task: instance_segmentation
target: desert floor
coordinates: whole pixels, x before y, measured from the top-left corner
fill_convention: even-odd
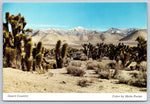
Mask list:
[[[117,84],[117,80],[115,79],[109,79],[111,80],[97,78],[97,74],[96,73],[95,75],[93,70],[86,70],[86,73],[84,77],[78,77],[67,74],[66,73],[66,68],[58,69],[50,69],[49,72],[48,72],[44,74],[39,74],[35,72],[25,72],[20,70],[9,68],[3,68],[3,92],[6,93],[146,93],[146,88],[141,88],[128,85],[124,84]],[[78,86],[78,81],[82,79],[85,79],[90,81],[92,82],[89,86],[85,87]]]

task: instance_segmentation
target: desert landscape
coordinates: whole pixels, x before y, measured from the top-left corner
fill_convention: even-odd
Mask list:
[[[44,29],[26,29],[27,22],[21,14],[15,15],[5,12],[5,21],[7,21],[3,23],[3,93],[146,93],[147,91],[147,29],[132,28],[120,29],[114,28],[110,28],[105,31],[101,31],[89,29],[80,26],[70,29],[56,29],[52,28]]]

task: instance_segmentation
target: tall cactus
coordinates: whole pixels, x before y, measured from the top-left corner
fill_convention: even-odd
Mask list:
[[[22,49],[22,43],[23,37],[22,33],[24,33],[24,31],[30,30],[28,29],[26,30],[24,29],[27,23],[27,21],[26,23],[24,16],[23,18],[19,12],[19,14],[15,16],[16,15],[10,15],[9,11],[8,13],[7,11],[5,15],[6,23],[3,23],[3,42],[4,40],[3,47],[3,53],[5,53],[5,49],[6,47],[10,47],[11,49],[15,49],[16,51],[17,56],[15,57],[16,63],[16,68],[19,68],[20,70],[21,66],[21,62],[20,62],[22,58],[21,59]],[[6,57],[8,56],[3,56]]]
[[[12,67],[12,64],[16,56],[16,49],[13,49],[9,47],[6,47],[5,49],[5,53],[6,59],[7,67]]]
[[[138,41],[137,50],[138,54],[138,58],[136,60],[138,64],[143,61],[146,61],[147,59],[147,42],[144,37],[137,37],[136,41]]]
[[[10,15],[9,12],[6,12],[5,19],[6,19],[6,23],[3,23],[3,58],[6,64],[7,63],[9,64],[5,67],[9,66],[10,67],[14,66],[19,69],[21,69],[24,71],[35,71],[37,67],[39,70],[43,69],[41,65],[43,61],[43,56],[45,53],[45,49],[41,41],[33,48],[32,43],[32,38],[27,36],[26,33],[34,31],[31,29],[25,29],[25,27],[27,24],[24,17],[19,13],[19,14],[15,16],[16,15]],[[47,67],[45,68],[48,69],[49,67],[49,63],[46,63]],[[14,59],[17,62],[15,63],[14,64]],[[66,52],[64,55],[63,53],[61,54],[65,56]],[[13,66],[12,64],[13,62]]]
[[[63,44],[62,49],[61,48],[61,40],[58,40],[56,44],[55,55],[57,66],[57,68],[61,68],[64,67],[64,62],[67,51],[68,45],[67,43]]]

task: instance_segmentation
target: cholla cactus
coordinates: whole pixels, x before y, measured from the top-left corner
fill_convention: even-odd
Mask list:
[[[8,47],[6,47],[5,50],[6,62],[8,67],[12,67],[12,64],[14,60],[16,57],[16,50]]]
[[[27,59],[31,57],[32,53],[32,42],[30,41],[24,46],[26,47],[25,52],[26,54],[25,58]]]
[[[32,38],[27,36],[26,34],[27,32],[31,32],[34,30],[30,29],[25,29],[25,27],[27,24],[24,17],[19,13],[19,14],[15,16],[16,15],[10,15],[9,12],[6,12],[6,18],[5,16],[6,22],[7,23],[3,23],[3,57],[10,67],[12,66],[12,62],[15,61],[17,62],[15,64],[13,63],[15,67],[23,70],[24,71],[32,71],[36,70],[36,68],[42,69],[42,66],[41,66],[43,59],[43,54],[45,54],[45,48],[43,47],[43,43],[40,41],[33,49],[32,42]],[[48,68],[45,64],[45,69]]]
[[[29,58],[27,61],[27,66],[26,64],[27,68],[27,71],[33,71],[33,60]]]
[[[41,51],[42,53],[42,45],[43,45],[42,41],[39,41],[36,48],[36,54],[40,53]]]
[[[137,52],[138,50],[138,58],[137,63],[139,63],[143,61],[146,61],[147,59],[147,41],[143,38],[145,37],[139,37],[135,40],[138,41]]]
[[[19,12],[19,14],[15,16],[16,15],[10,15],[10,13],[8,12],[6,12],[5,19],[6,19],[6,23],[3,23],[3,42],[4,40],[3,45],[3,51],[4,49],[3,53],[5,53],[5,49],[6,47],[10,47],[11,49],[15,49],[16,51],[17,56],[16,56],[14,60],[16,61],[16,68],[20,68],[19,69],[21,68],[21,62],[20,64],[21,59],[21,55],[23,51],[22,50],[22,44],[23,36],[25,35],[21,34],[26,32],[23,32],[27,30],[24,29],[27,23],[27,21],[26,23],[24,16],[23,18]],[[8,57],[6,56],[5,56],[3,57]]]
[[[68,45],[67,43],[63,44],[62,49],[60,48],[61,46],[61,42],[62,41],[58,40],[56,46],[55,55],[57,64],[57,68],[62,68],[64,66],[64,62],[67,51]]]

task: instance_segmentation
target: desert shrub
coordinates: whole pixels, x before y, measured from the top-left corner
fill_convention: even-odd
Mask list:
[[[80,77],[84,76],[85,73],[86,72],[78,67],[72,66],[68,66],[67,69],[67,74],[70,74],[76,76],[82,76]]]
[[[148,73],[144,72],[141,71],[137,73],[123,74],[119,77],[119,83],[122,83],[131,85],[139,87],[146,87],[147,85],[147,74]]]
[[[102,69],[103,67],[103,65],[97,62],[89,62],[91,63],[87,63],[87,69],[93,69],[91,70]]]
[[[49,66],[50,64],[49,68],[52,69],[56,69],[57,67],[56,61],[52,60],[49,60]]]
[[[143,71],[147,71],[147,62],[144,61],[140,63],[140,69],[138,70]]]
[[[66,58],[64,62],[64,67],[67,67],[69,64],[70,63],[70,59],[68,58]]]
[[[95,70],[95,74],[99,74],[100,71],[101,73],[101,69],[95,69],[94,72]]]
[[[109,79],[114,78],[116,79],[119,75],[120,73],[119,69],[121,68],[118,66],[113,67],[116,69],[111,69],[111,67],[109,63],[104,66],[102,64],[98,64],[96,69],[94,70],[96,74],[99,74],[99,78],[105,79]]]
[[[73,61],[69,64],[72,66],[79,67],[81,67],[82,63],[78,61]]]
[[[106,79],[111,79],[113,77],[113,73],[110,69],[110,66],[108,64],[106,65],[100,69],[99,73],[98,71],[99,77],[99,78]]]
[[[93,69],[93,71],[96,67],[95,68],[94,64],[90,63],[92,64],[88,64],[87,67],[87,69]]]
[[[78,82],[78,86],[85,87],[89,86],[92,82],[85,79],[80,80]]]
[[[97,74],[99,74],[99,78],[106,79],[110,79],[111,78],[111,74],[109,70],[102,70],[102,71]]]
[[[119,83],[128,84],[128,82],[133,78],[131,76],[126,73],[124,73],[120,75],[118,79],[119,81]]]
[[[98,64],[94,71],[95,71],[95,74],[99,74],[101,71],[105,69],[103,65],[99,64]]]
[[[89,60],[88,59],[88,57],[84,55],[85,56],[81,56],[80,60],[83,61]]]
[[[114,72],[112,72],[112,78],[117,79],[119,76],[121,72],[120,71],[120,66],[118,65],[117,64],[114,68]]]

